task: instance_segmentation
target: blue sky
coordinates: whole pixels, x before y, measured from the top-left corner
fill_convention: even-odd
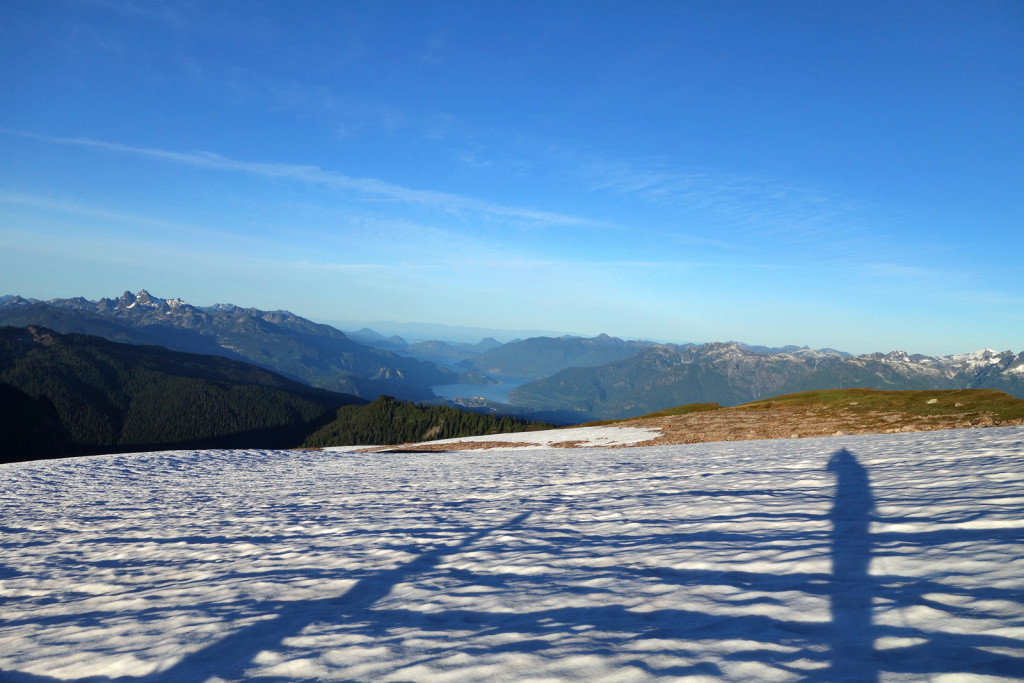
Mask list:
[[[116,296],[127,288],[206,305],[221,302],[293,311],[319,321],[411,321],[674,341],[741,340],[749,343],[946,354],[982,348],[1024,350],[1024,269],[1021,265],[1024,200],[1024,2],[324,2],[41,0],[0,4],[0,292],[39,298]]]

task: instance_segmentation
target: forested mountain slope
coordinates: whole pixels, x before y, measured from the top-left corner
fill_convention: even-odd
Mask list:
[[[308,437],[303,445],[309,447],[321,447],[365,444],[388,445],[459,437],[550,429],[553,425],[513,417],[484,414],[443,406],[431,406],[402,401],[386,396],[382,396],[367,405],[350,405],[338,409],[333,420]]]
[[[7,438],[0,440],[0,460],[5,461],[85,453],[179,447],[294,447],[340,406],[365,402],[355,396],[316,389],[252,365],[217,357],[175,352],[159,347],[124,344],[86,335],[63,335],[35,326],[27,328],[0,328],[0,396]]]
[[[508,395],[515,403],[541,410],[574,411],[583,420],[624,418],[685,404],[711,402],[731,406],[773,396],[803,391],[862,387],[887,390],[991,388],[1024,398],[1024,353],[984,351],[945,357],[912,356],[902,352],[849,356],[834,352],[799,349],[789,352],[759,352],[737,343],[712,343],[694,347],[654,346],[623,360],[597,367],[567,369],[552,376],[520,386]]]
[[[89,334],[120,342],[159,345],[173,350],[222,356],[252,363],[315,386],[372,399],[383,393],[416,400],[432,397],[431,385],[457,382],[458,374],[431,363],[399,356],[391,352],[359,344],[332,327],[315,323],[286,311],[265,311],[226,304],[204,307],[194,306],[178,299],[161,299],[141,290],[137,295],[126,291],[120,298],[91,301],[81,298],[59,299],[43,302],[12,297],[0,305],[0,325],[26,326],[39,325],[61,333]]]

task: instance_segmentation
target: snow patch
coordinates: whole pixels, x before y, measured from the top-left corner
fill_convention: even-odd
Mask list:
[[[600,426],[593,426],[539,431],[486,435],[428,441],[423,444],[443,444],[469,442],[500,442],[516,444],[526,447],[548,447],[570,443],[583,447],[631,446],[651,441],[662,435],[662,430],[658,428],[647,428]]]
[[[1024,669],[1024,427],[923,433],[625,448],[535,449],[427,454],[259,451],[188,451],[115,455],[0,465],[5,494],[0,499],[0,680],[152,677],[156,680],[576,680],[705,679],[729,681],[1019,679]]]
[[[1002,354],[989,348],[979,350],[967,353],[947,356],[943,359],[952,364],[985,365],[991,365],[1000,363],[1002,359]]]

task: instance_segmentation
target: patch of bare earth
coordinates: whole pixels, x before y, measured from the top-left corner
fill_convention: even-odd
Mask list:
[[[968,412],[920,416],[888,411],[871,411],[830,407],[775,407],[752,409],[739,407],[669,416],[631,419],[613,423],[614,427],[658,428],[663,434],[651,440],[626,446],[610,446],[611,448],[747,440],[931,431],[951,429],[1017,425],[1024,424],[1024,419],[1000,420],[990,415]],[[366,451],[397,453],[437,452],[524,447],[532,444],[496,440],[452,442],[440,444],[422,443],[375,447]],[[563,448],[586,447],[592,445],[585,441],[550,442],[550,447]]]
[[[480,450],[494,448],[508,448],[523,447],[523,443],[495,441],[467,441],[463,442],[437,444],[425,443],[407,444],[391,446],[384,446],[367,449],[363,452],[408,453],[415,453],[444,452],[458,450]]]
[[[989,416],[958,414],[931,416],[909,416],[901,413],[874,411],[848,411],[824,408],[792,408],[750,409],[734,408],[672,416],[629,420],[615,424],[626,427],[657,427],[662,429],[663,435],[643,445],[676,444],[757,439],[796,438],[819,436],[911,432],[1021,424],[1024,420],[999,421]]]

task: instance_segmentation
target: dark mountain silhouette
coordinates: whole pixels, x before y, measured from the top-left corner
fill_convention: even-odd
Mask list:
[[[398,400],[388,396],[382,396],[369,404],[345,406],[337,410],[333,419],[307,438],[303,445],[309,447],[340,446],[362,444],[386,445],[471,436],[551,429],[554,425],[514,417],[486,414],[438,405],[427,405]]]
[[[76,334],[64,335],[36,326],[25,328],[0,327],[0,401],[4,426],[0,440],[0,462],[101,452],[198,447],[295,447],[341,406],[366,402],[358,397],[314,388],[255,366],[224,358],[176,352],[159,347],[117,343],[96,337]]]
[[[204,307],[194,306],[178,299],[161,299],[141,290],[137,295],[126,291],[120,298],[91,301],[82,298],[60,299],[42,302],[12,296],[0,304],[0,325],[24,326],[39,325],[61,333],[89,334],[120,342],[163,346],[171,350],[216,355],[252,363],[315,386],[371,399],[383,393],[414,400],[433,398],[430,385],[458,383],[458,374],[429,362],[403,357],[389,351],[370,347],[356,342],[332,327],[316,323],[286,311],[265,311],[226,304]]]
[[[410,344],[398,337],[388,338],[366,329],[353,333],[373,344],[394,347],[397,352],[358,343],[341,332],[284,311],[265,311],[228,305],[197,307],[177,299],[160,299],[143,290],[136,295],[126,291],[120,298],[91,301],[79,298],[37,302],[14,296],[0,297],[0,324],[42,325],[60,332],[78,332],[135,344],[156,344],[175,350],[223,356],[249,362],[315,386],[373,399],[382,394],[416,402],[435,398],[430,387],[442,384],[489,384],[488,374],[537,379],[508,393],[508,405],[486,403],[488,409],[563,423],[629,417],[683,404],[712,402],[728,406],[799,391],[861,387],[887,390],[992,388],[1024,398],[1024,353],[981,351],[938,358],[898,351],[855,356],[830,349],[816,350],[796,346],[760,347],[733,342],[679,345],[624,340],[604,335],[596,337],[534,337],[502,344],[488,338],[477,344],[435,341]],[[458,368],[461,372],[438,366],[432,360]]]

